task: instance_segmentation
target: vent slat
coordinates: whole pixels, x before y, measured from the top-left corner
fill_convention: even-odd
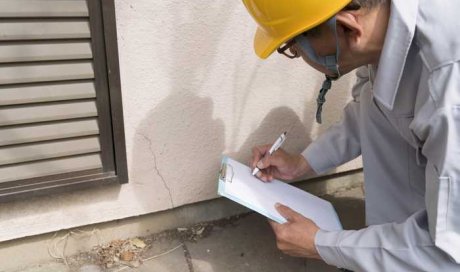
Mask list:
[[[86,0],[70,0],[65,1],[59,0],[0,0],[0,18],[19,17],[68,17],[66,16],[75,17],[88,17],[88,8]]]
[[[20,43],[8,44],[0,44],[0,63],[28,62],[37,61],[71,60],[88,59],[92,59],[92,50],[90,41],[79,41],[75,42],[58,42],[40,43],[42,42],[19,44]]]
[[[30,103],[47,102],[69,100],[76,99],[95,98],[96,95],[94,82],[77,82],[53,84],[42,84],[8,87],[0,87],[0,106],[5,105],[25,104]]]
[[[29,163],[0,167],[0,182],[5,182],[26,179],[45,176],[72,172],[75,171],[79,171],[102,168],[102,164],[100,154],[92,154],[88,155],[51,160]]]
[[[86,38],[90,38],[90,28],[88,19],[60,20],[36,20],[18,20],[4,21],[0,23],[0,41],[28,40],[53,39],[67,39]]]
[[[93,135],[99,134],[97,119],[78,120],[57,123],[43,124],[37,124],[26,126],[7,128],[0,128],[0,146],[19,144],[60,139]]]
[[[0,109],[0,126],[21,124],[43,122],[61,120],[80,118],[91,117],[97,116],[97,112],[96,101],[81,101],[83,102],[63,103],[55,103],[51,104],[11,107]]]
[[[95,137],[76,139],[72,139],[60,141],[32,144],[17,146],[0,148],[0,165],[13,164],[62,157],[84,154],[99,152],[100,150],[99,140],[97,136]]]
[[[58,81],[84,79],[90,79],[94,78],[94,73],[93,66],[91,61],[84,61],[86,62],[70,63],[50,63],[23,65],[0,65],[0,84],[9,84],[28,83],[39,82]]]

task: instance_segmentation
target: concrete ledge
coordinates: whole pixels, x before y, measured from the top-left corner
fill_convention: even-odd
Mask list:
[[[68,230],[0,243],[0,261],[1,265],[0,272],[18,270],[26,265],[48,262],[54,259],[49,255],[49,249],[56,254],[68,256],[90,250],[99,243],[105,243],[117,239],[124,239],[139,236],[145,236],[166,230],[195,224],[200,222],[216,220],[227,217],[248,212],[247,209],[226,199],[221,198],[176,208],[171,210],[142,216],[82,227],[77,230]],[[318,196],[331,195],[355,187],[361,186],[363,181],[363,173],[359,170],[330,176],[320,177],[312,180],[294,183],[295,185]],[[68,238],[64,239],[67,234]]]

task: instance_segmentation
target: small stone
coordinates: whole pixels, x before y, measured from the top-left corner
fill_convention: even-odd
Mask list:
[[[205,227],[200,227],[196,232],[197,235],[200,236],[202,235],[205,229]]]
[[[135,238],[131,240],[131,244],[138,248],[142,249],[146,247],[146,246],[145,242],[138,238]]]
[[[125,251],[120,254],[120,258],[122,261],[126,261],[129,262],[133,260],[134,258],[134,253],[130,251]]]

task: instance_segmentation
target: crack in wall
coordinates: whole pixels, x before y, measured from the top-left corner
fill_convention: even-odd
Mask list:
[[[155,171],[162,181],[163,184],[165,188],[168,192],[170,198],[170,202],[173,208],[175,207],[172,195],[171,190],[162,174],[161,174],[159,169],[158,167],[156,155],[153,149],[152,145],[152,141],[146,136],[142,134],[138,134],[142,137],[149,143],[149,149],[151,154],[152,154],[154,162],[154,169]]]

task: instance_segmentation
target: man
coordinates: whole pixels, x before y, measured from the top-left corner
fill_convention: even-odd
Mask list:
[[[254,147],[252,165],[263,169],[257,177],[267,182],[274,178],[295,179],[307,173],[322,173],[362,154],[364,168],[367,229],[329,232],[320,229],[311,221],[281,204],[277,209],[289,222],[283,225],[271,222],[280,249],[289,255],[322,259],[331,265],[356,271],[460,271],[460,42],[458,12],[460,8],[460,1],[436,0],[335,0],[325,1],[303,0],[243,0],[246,7],[258,24],[254,45],[257,55],[265,59],[275,50],[292,58],[301,57],[309,64],[328,76],[319,96],[317,118],[321,122],[321,107],[331,81],[357,68],[357,82],[352,91],[354,100],[345,107],[343,119],[329,129],[308,147],[302,154],[292,155],[280,150],[270,156],[264,156],[270,146]]]

